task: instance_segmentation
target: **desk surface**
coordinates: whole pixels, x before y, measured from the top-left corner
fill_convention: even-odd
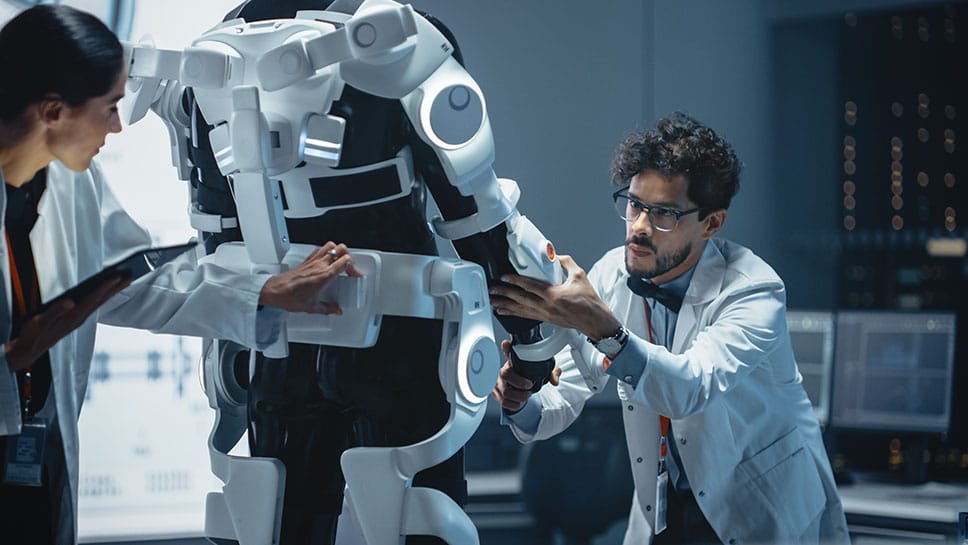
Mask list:
[[[844,507],[848,515],[852,514],[956,524],[958,520],[958,513],[968,511],[968,483],[955,484],[932,482],[915,485],[868,482],[859,482],[854,484],[840,486],[839,490]]]
[[[861,482],[853,484],[840,486],[839,491],[847,515],[861,515],[953,524],[958,522],[958,513],[968,511],[968,483],[953,484],[932,482],[916,485],[869,482]],[[471,497],[515,495],[521,492],[521,475],[517,470],[496,472],[473,472],[468,474],[468,492]]]
[[[509,470],[507,471],[482,471],[468,472],[466,477],[469,497],[502,496],[516,495],[521,492],[522,482],[521,470]]]

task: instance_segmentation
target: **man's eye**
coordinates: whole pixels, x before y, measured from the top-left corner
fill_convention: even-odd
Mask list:
[[[671,209],[665,208],[653,208],[653,212],[656,216],[665,217],[675,216],[675,211]]]

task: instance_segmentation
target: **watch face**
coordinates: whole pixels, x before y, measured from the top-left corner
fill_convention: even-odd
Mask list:
[[[622,344],[620,340],[611,336],[610,338],[601,339],[598,343],[595,344],[596,349],[607,355],[615,354],[621,350]]]

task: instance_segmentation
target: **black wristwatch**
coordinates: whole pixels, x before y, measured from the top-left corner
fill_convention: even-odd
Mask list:
[[[609,337],[605,337],[596,342],[592,341],[589,337],[588,341],[594,345],[596,349],[611,359],[617,356],[624,347],[628,340],[629,334],[625,327],[620,327],[618,331],[613,335]]]

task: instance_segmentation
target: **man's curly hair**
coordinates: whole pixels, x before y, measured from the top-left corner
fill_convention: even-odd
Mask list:
[[[627,185],[634,176],[644,170],[654,170],[671,179],[682,174],[688,181],[687,197],[701,208],[700,219],[704,218],[712,211],[728,208],[732,198],[738,191],[741,165],[730,144],[716,134],[713,130],[691,117],[681,112],[676,112],[658,121],[655,128],[627,136],[615,152],[611,167],[612,182],[616,185]]]

